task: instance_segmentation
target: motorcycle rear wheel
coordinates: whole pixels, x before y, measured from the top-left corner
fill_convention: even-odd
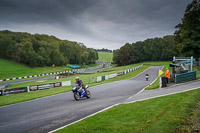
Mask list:
[[[79,94],[75,93],[74,94],[75,101],[76,99],[77,101],[81,99],[79,98],[81,98]]]

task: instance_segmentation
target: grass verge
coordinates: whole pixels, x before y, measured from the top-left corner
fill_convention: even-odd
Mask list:
[[[113,62],[113,53],[107,52],[98,52],[99,60],[98,58],[99,61],[108,62]]]
[[[181,123],[187,115],[191,112],[191,108],[195,106],[198,101],[199,101],[200,89],[191,91],[172,95],[148,100],[129,104],[120,105],[112,108],[108,110],[91,117],[69,126],[56,132],[61,133],[67,132],[80,133],[111,133],[109,132],[116,133],[128,132],[137,133],[141,132],[144,133],[153,133],[157,132],[161,133],[174,132],[181,127]]]

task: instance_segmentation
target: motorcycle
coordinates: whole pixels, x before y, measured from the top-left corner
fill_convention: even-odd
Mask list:
[[[147,74],[144,76],[146,77],[146,81],[150,80],[149,79],[149,75]]]
[[[75,84],[72,89],[72,91],[74,95],[75,100],[77,100],[77,101],[81,99],[82,98],[90,98],[91,96],[90,91],[86,89],[90,88],[88,86],[87,84],[85,87],[85,91],[82,87],[78,88],[80,87],[76,84]]]

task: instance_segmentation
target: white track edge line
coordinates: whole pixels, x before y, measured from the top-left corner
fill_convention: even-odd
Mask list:
[[[61,127],[56,129],[49,132],[47,133],[52,133],[64,128],[68,126],[72,125],[85,119],[93,116],[97,114],[107,110],[118,105],[120,105],[120,103],[118,103],[113,105],[112,105],[103,109],[92,114],[78,120],[73,122]]]

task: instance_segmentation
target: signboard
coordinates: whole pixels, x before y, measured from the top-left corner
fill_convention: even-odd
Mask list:
[[[64,81],[66,82],[62,82],[62,86],[71,86],[71,81]]]
[[[5,89],[3,91],[3,95],[7,95],[12,94],[22,93],[26,92],[27,88],[28,87],[23,87],[19,88]]]
[[[54,83],[52,83],[50,84],[38,85],[38,90],[49,89],[50,88],[54,88]]]
[[[55,83],[54,86],[55,87],[60,87],[61,86],[61,82],[57,82],[59,83]]]
[[[32,91],[38,90],[38,86],[37,85],[35,86],[31,86],[30,85],[29,90]]]

